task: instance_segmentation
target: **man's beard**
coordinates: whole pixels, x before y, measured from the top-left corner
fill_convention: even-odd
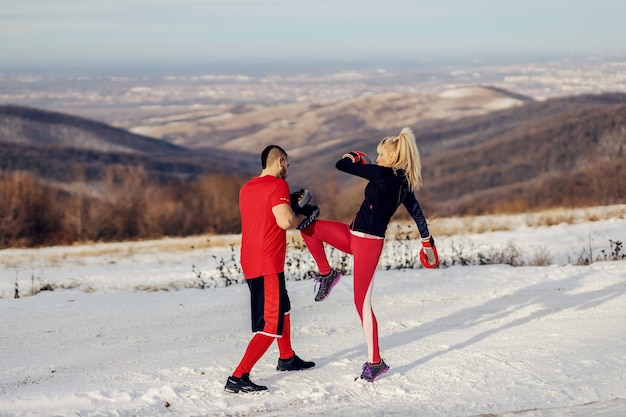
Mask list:
[[[279,178],[284,179],[288,178],[287,177],[287,168],[283,167],[282,166],[279,172]]]

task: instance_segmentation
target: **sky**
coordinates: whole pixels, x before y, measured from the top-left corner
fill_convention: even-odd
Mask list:
[[[228,62],[311,62],[408,61],[430,56],[492,55],[499,56],[594,54],[612,54],[626,51],[626,26],[622,23],[626,12],[626,3],[622,0],[431,0],[321,0],[310,2],[287,0],[110,0],[95,2],[80,0],[0,0],[0,72],[4,69],[49,66],[86,67],[92,66],[175,65]]]

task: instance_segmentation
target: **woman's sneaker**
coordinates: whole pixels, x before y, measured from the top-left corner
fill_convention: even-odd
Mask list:
[[[385,373],[389,370],[389,366],[381,359],[380,363],[374,364],[370,364],[372,363],[366,362],[363,366],[362,371],[361,378],[367,381],[372,382],[380,376]]]
[[[332,270],[328,275],[315,277],[314,280],[319,283],[319,287],[317,293],[315,297],[315,301],[323,301],[329,296],[330,292],[334,286],[338,283],[342,276],[342,273],[334,270]]]
[[[240,378],[233,376],[228,377],[225,387],[225,391],[232,393],[237,393],[241,392],[246,393],[251,392],[264,391],[268,388],[265,386],[258,385],[252,382],[249,377],[249,373],[246,373]]]

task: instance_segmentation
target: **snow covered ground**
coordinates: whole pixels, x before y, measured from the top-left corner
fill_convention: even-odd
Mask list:
[[[626,260],[611,260],[616,242],[626,242],[626,220],[623,215],[598,221],[530,228],[522,216],[505,218],[510,230],[436,236],[441,258],[448,266],[433,270],[419,268],[395,270],[392,266],[404,250],[390,244],[375,279],[373,301],[379,322],[381,351],[391,370],[373,384],[357,379],[367,351],[352,300],[352,276],[346,275],[326,301],[316,304],[312,280],[288,281],[292,306],[292,340],[298,356],[318,363],[312,370],[293,373],[276,372],[277,349],[274,345],[252,371],[252,380],[270,387],[266,393],[242,395],[225,394],[224,382],[239,361],[250,338],[248,292],[246,285],[199,289],[218,281],[219,275],[236,275],[238,236],[167,239],[159,241],[0,251],[0,416],[391,416],[614,417],[626,415]],[[512,251],[525,265],[482,264],[494,254]],[[313,266],[306,260],[290,264],[288,275],[296,277]],[[602,261],[579,265],[588,256]],[[457,265],[461,258],[471,265]]]

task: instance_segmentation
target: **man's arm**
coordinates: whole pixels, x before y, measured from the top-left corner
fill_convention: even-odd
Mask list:
[[[272,207],[272,211],[276,219],[276,221],[279,227],[285,230],[296,228],[307,216],[301,215],[296,215],[291,208],[290,205],[285,203],[286,204],[279,204]]]

